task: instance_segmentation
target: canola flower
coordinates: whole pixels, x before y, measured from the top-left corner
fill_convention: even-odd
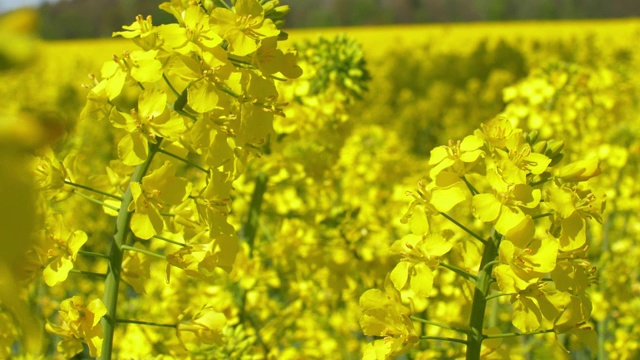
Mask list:
[[[586,291],[596,281],[595,270],[587,260],[588,241],[584,235],[589,225],[585,218],[600,220],[605,204],[605,194],[597,195],[585,185],[586,181],[599,174],[597,160],[578,161],[558,168],[549,165],[559,152],[537,153],[532,149],[542,149],[536,132],[525,133],[505,117],[497,117],[482,126],[458,145],[433,148],[428,183],[417,190],[405,220],[410,219],[412,233],[391,245],[391,255],[400,254],[399,261],[389,275],[395,291],[409,291],[405,299],[398,294],[386,300],[390,305],[382,309],[376,309],[376,317],[398,318],[397,309],[402,309],[404,328],[413,329],[413,321],[455,330],[459,336],[449,338],[413,335],[413,341],[407,341],[406,330],[399,333],[399,320],[383,321],[375,326],[368,319],[373,310],[368,300],[374,290],[370,290],[361,296],[362,319],[361,324],[364,334],[384,337],[385,348],[379,348],[379,340],[373,343],[373,350],[365,352],[364,359],[393,358],[409,351],[419,339],[449,341],[466,345],[466,359],[476,359],[498,349],[494,344],[489,351],[482,348],[483,341],[493,338],[542,333],[561,334],[571,332],[592,348],[597,347],[594,329],[588,324],[592,306]],[[434,287],[434,271],[445,268],[473,285],[467,325],[463,327],[432,322],[411,311],[402,304],[430,297]],[[519,333],[502,335],[484,329],[486,304],[499,296],[509,296],[512,309],[511,322]],[[469,271],[447,263],[446,254],[451,251],[457,242],[476,242],[483,248],[481,260]],[[450,198],[451,207],[444,211],[433,211],[444,198],[434,198],[427,189],[450,188],[452,183],[462,183],[467,189],[466,195]],[[491,227],[490,235],[481,235],[465,226],[460,212],[456,212],[458,220],[448,215],[454,207],[458,210],[467,206],[466,221],[470,215]],[[440,230],[429,223],[441,215],[457,227],[458,237],[449,227]],[[567,267],[579,265],[583,271],[563,272]],[[449,183],[438,180],[452,170]],[[576,204],[586,211],[580,216]],[[571,279],[557,277],[561,273]],[[397,342],[404,346],[388,346]],[[568,281],[575,285],[568,289]]]

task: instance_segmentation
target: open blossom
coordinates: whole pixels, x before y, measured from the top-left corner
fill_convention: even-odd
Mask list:
[[[67,279],[68,274],[73,268],[78,252],[87,240],[87,234],[80,230],[72,231],[65,225],[61,214],[55,213],[49,215],[46,220],[46,230],[44,233],[45,238],[44,240],[46,252],[46,265],[43,271],[44,280],[47,285],[53,286]]]
[[[61,302],[59,313],[59,317],[60,325],[48,322],[45,327],[48,332],[56,335],[62,338],[57,347],[57,351],[70,358],[83,351],[82,343],[85,342],[89,349],[90,356],[95,357],[100,356],[103,337],[102,327],[100,323],[101,318],[107,313],[106,308],[100,299],[95,299],[85,306],[85,300],[79,296],[75,296]]]
[[[234,55],[243,56],[253,53],[258,49],[261,39],[276,36],[280,33],[271,19],[265,18],[263,8],[257,0],[239,0],[234,4],[235,12],[221,7],[215,8],[211,13],[211,28],[229,42],[229,52]]]
[[[227,323],[227,320],[224,314],[207,305],[187,319],[183,319],[187,316],[187,311],[180,316],[180,322],[177,327],[177,335],[181,342],[187,349],[194,350],[213,345],[221,345],[223,341],[223,331]]]
[[[383,359],[392,359],[409,351],[420,338],[409,317],[411,311],[401,303],[399,291],[394,288],[389,279],[385,283],[385,291],[374,289],[367,290],[360,298],[359,304],[363,314],[360,320],[360,324],[365,335],[384,337],[371,343],[365,351],[363,358],[372,360]]]

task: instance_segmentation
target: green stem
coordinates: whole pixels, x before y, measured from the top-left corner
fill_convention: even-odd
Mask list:
[[[260,172],[256,178],[254,190],[252,196],[248,217],[244,227],[244,238],[249,246],[249,256],[252,256],[256,234],[258,229],[261,206],[267,186],[268,178],[266,174]]]
[[[440,212],[440,214],[460,228],[464,231],[471,235],[473,237],[478,240],[486,246],[488,242],[463,225],[456,220],[445,213],[444,212]]]
[[[252,64],[247,62],[232,58],[228,58],[233,64],[235,66],[245,69],[255,69],[255,66]]]
[[[490,266],[497,265],[495,264],[500,264],[501,262],[501,261],[496,259],[496,260],[491,261],[484,265],[484,268],[487,268]],[[484,270],[486,269],[482,269]]]
[[[116,232],[110,248],[108,272],[105,280],[104,303],[107,309],[107,313],[102,319],[102,324],[104,336],[100,360],[108,360],[112,359],[113,340],[116,323],[116,315],[119,283],[122,268],[123,252],[121,248],[125,243],[130,231],[129,224],[133,213],[128,211],[129,204],[133,199],[130,186],[129,185],[123,197],[116,222]],[[156,144],[149,143],[149,154],[146,160],[135,168],[130,180],[130,182],[140,182],[148,170],[154,157],[157,152],[162,141],[160,138]]]
[[[492,300],[493,299],[505,296],[509,296],[513,294],[500,293],[496,293],[498,294],[495,294],[487,296],[485,300],[488,301]]]
[[[476,195],[479,194],[479,191],[467,180],[465,176],[462,176],[461,178],[468,188],[472,194],[472,195]]]
[[[137,320],[125,319],[121,319],[119,318],[115,320],[118,323],[135,324],[151,326],[159,327],[176,328],[177,328],[177,324],[166,324],[151,322]]]
[[[607,257],[606,254],[610,254],[610,240],[611,230],[616,217],[619,212],[617,208],[617,203],[613,202],[613,208],[605,220],[603,227],[602,235],[601,248],[600,247],[601,254],[598,269],[607,269],[608,264],[604,263]],[[596,329],[598,342],[597,359],[599,360],[603,360],[607,359],[606,341],[607,339],[607,331],[611,317],[609,312],[607,312],[604,318],[596,323]],[[622,167],[619,171],[614,187],[615,197],[617,198],[620,193],[620,189],[624,176],[626,167]],[[603,294],[607,293],[607,275],[600,277],[598,287]],[[627,225],[622,227],[626,229]],[[606,270],[603,274],[607,274]]]
[[[209,171],[202,167],[194,163],[189,160],[176,155],[163,149],[159,149],[158,152],[162,153],[168,156],[172,157],[185,163],[205,173],[205,174],[209,174]]]
[[[120,208],[107,204],[101,201],[84,194],[75,190],[72,191],[72,192],[92,202],[107,208],[111,209],[115,211],[118,211]]]
[[[539,181],[535,182],[531,182],[529,185],[532,187],[545,183],[553,179],[550,176],[549,178],[543,179]]]
[[[486,242],[483,253],[473,298],[472,307],[469,325],[470,330],[467,341],[468,342],[466,360],[475,360],[480,359],[482,341],[484,340],[483,329],[487,298],[490,291],[492,266],[491,262],[497,259],[498,255],[498,249],[502,236],[493,229],[491,239]]]
[[[476,281],[478,281],[477,280],[476,276],[472,275],[461,269],[443,262],[440,262],[439,265],[469,280]]]
[[[460,339],[452,338],[448,337],[430,336],[421,336],[420,339],[423,340],[430,340],[445,341],[463,344],[468,345],[467,341]]]
[[[188,244],[181,243],[167,238],[159,235],[155,235],[152,237],[169,243],[183,247],[186,247],[187,245]]]
[[[243,238],[247,243],[249,247],[249,258],[251,259],[253,255],[255,239],[257,233],[257,229],[260,223],[259,220],[263,198],[266,191],[268,179],[266,174],[260,172],[256,178],[255,185],[250,204],[248,217],[243,227]],[[239,314],[240,324],[248,321],[255,330],[258,342],[267,354],[269,349],[258,332],[260,328],[252,316],[246,313],[245,305],[246,301],[247,291],[238,284],[236,288],[237,300],[240,310]]]
[[[106,278],[106,274],[87,271],[76,269],[72,269],[71,268],[70,273],[74,273],[82,275],[94,277],[98,277],[103,279]]]
[[[176,96],[176,97],[180,97],[180,93],[176,90],[167,77],[163,72],[162,76],[166,83],[170,89]]]
[[[218,0],[214,2],[218,4],[219,4],[230,10],[231,10],[231,7],[225,2],[227,1],[222,0]]]
[[[111,194],[104,192],[100,190],[94,189],[90,187],[72,182],[68,180],[64,180],[64,183],[69,185],[75,187],[87,190],[108,197],[121,201],[123,199],[122,198],[116,195]]]
[[[554,215],[554,212],[547,212],[549,213],[545,213],[533,216],[532,219],[534,220],[550,216]]]
[[[465,334],[469,333],[468,332],[468,330],[455,327],[444,324],[439,323],[429,320],[425,319],[412,315],[411,314],[410,319],[430,325],[438,327],[445,329],[456,331]]]
[[[87,256],[104,258],[109,260],[109,256],[101,253],[85,251],[83,250],[79,250],[78,253],[79,254]]]
[[[131,246],[127,245],[123,245],[119,248],[121,248],[121,250],[126,250],[140,253],[154,257],[165,260],[166,258],[164,255],[158,254],[151,251]]]
[[[502,338],[515,337],[522,336],[535,335],[554,332],[552,328],[547,330],[541,330],[529,333],[511,333],[495,334],[483,335],[484,339]]]

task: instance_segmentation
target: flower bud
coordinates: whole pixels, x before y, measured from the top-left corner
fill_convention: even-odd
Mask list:
[[[556,140],[552,139],[547,141],[547,148],[544,154],[551,158],[552,157],[557,154],[558,154],[563,150],[564,146],[564,142],[560,140]]]
[[[532,151],[536,153],[540,153],[543,154],[546,152],[547,146],[547,141],[541,141],[532,145]]]
[[[565,181],[574,182],[581,181],[585,181],[600,174],[601,170],[599,166],[599,160],[595,159],[591,159],[581,160],[577,161],[564,166],[558,172],[558,177]]]

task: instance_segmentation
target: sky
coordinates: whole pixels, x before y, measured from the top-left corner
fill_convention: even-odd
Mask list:
[[[36,6],[44,2],[52,2],[56,0],[0,0],[0,12],[5,12],[16,8],[28,6]]]

